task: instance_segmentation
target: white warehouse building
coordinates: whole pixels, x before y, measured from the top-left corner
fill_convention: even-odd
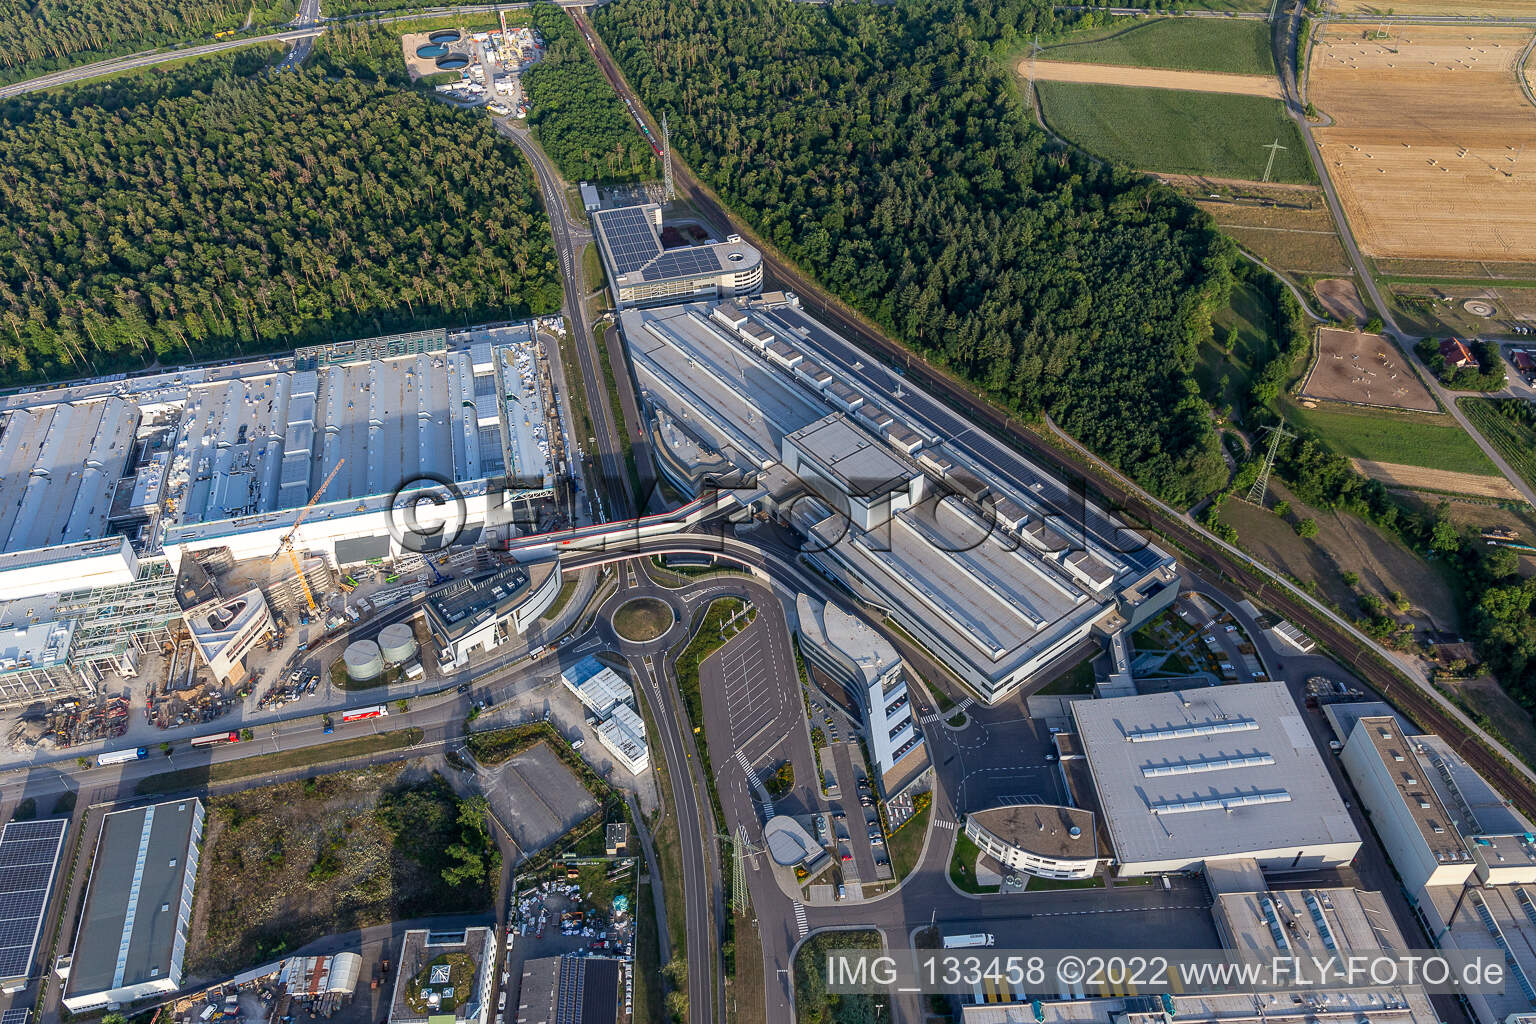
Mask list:
[[[1206,862],[1250,858],[1265,872],[1307,871],[1350,864],[1362,842],[1299,711],[1284,683],[1276,681],[1073,702],[1072,713],[1120,874],[1134,875],[1197,870]]]

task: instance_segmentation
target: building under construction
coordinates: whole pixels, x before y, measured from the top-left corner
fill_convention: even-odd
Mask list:
[[[89,381],[0,397],[0,704],[0,710],[95,695],[103,678],[137,675],[139,655],[175,644],[185,609],[176,596],[176,575],[194,557],[216,573],[288,553],[257,580],[276,613],[314,611],[314,595],[334,590],[334,572],[344,559],[362,562],[475,545],[528,519],[529,504],[552,497],[567,464],[548,359],[532,323],[465,332],[427,331],[299,349],[292,357]],[[402,528],[400,506],[427,492],[457,514],[448,530]]]

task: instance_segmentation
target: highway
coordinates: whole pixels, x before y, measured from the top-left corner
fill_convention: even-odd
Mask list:
[[[575,439],[589,457],[596,457],[602,482],[601,499],[604,503],[596,521],[619,521],[630,517],[635,506],[628,493],[628,477],[607,388],[585,300],[588,291],[581,254],[583,247],[593,241],[589,230],[571,219],[566,200],[566,183],[522,124],[511,118],[492,117],[496,130],[516,144],[534,168],[550,224],[561,272],[566,318],[578,356],[594,437]]]

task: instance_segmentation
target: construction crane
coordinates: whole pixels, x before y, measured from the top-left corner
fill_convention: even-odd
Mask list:
[[[299,528],[345,462],[345,458],[341,458],[306,504],[288,532],[284,535],[270,560],[274,560],[280,555],[286,552],[301,586],[309,611],[312,615],[318,608],[302,569],[300,561],[293,547],[293,539]]]

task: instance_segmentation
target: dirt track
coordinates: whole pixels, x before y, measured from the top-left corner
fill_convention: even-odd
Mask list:
[[[1036,61],[1033,66],[1034,78],[1039,80],[1116,85],[1188,91],[1225,93],[1280,98],[1279,79],[1268,76],[1183,71],[1126,66],[1054,61]],[[1019,73],[1027,78],[1031,72],[1030,61],[1022,61],[1018,68]]]
[[[1387,485],[1419,489],[1426,489],[1473,496],[1515,500],[1520,495],[1504,478],[1441,470],[1433,470],[1416,467],[1354,459],[1353,463],[1360,472]]]

